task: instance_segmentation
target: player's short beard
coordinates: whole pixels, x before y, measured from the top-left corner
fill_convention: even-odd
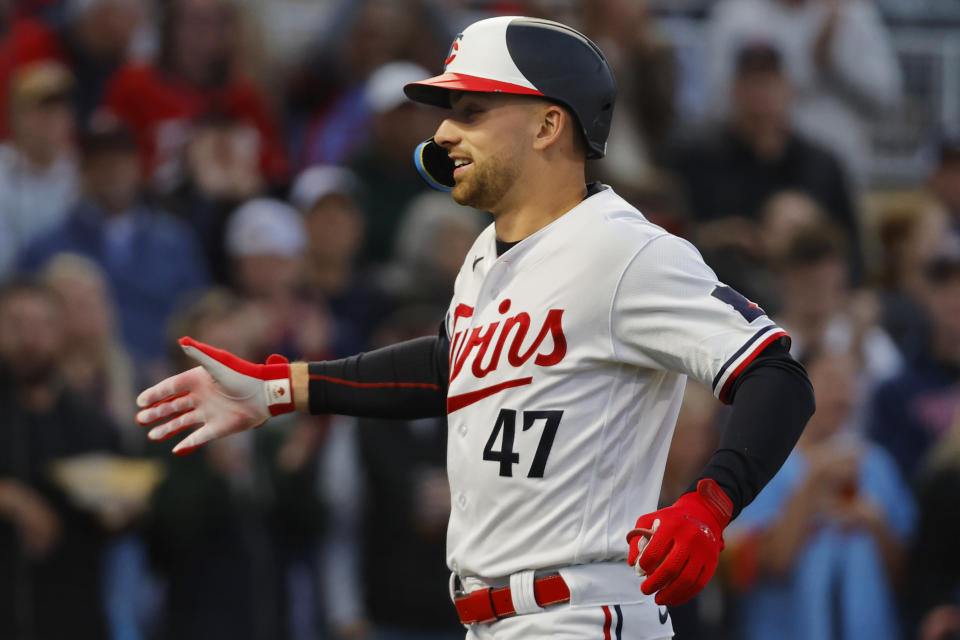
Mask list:
[[[451,193],[452,197],[458,204],[469,206],[482,211],[492,211],[516,181],[520,172],[518,164],[504,152],[496,157],[489,158],[481,162],[474,162],[467,178],[457,182]]]

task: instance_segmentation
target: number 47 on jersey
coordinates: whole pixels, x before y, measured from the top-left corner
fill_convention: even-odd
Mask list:
[[[513,464],[520,464],[520,453],[514,451],[514,444],[518,410],[501,409],[489,438],[483,450],[483,460],[500,463],[499,476],[512,477]],[[527,475],[528,478],[542,478],[558,427],[563,415],[563,410],[520,411],[522,418],[522,430],[527,431],[539,423],[544,424],[539,442]],[[502,433],[502,437],[499,450],[494,449]]]

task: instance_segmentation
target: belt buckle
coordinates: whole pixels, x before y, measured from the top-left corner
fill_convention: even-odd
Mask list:
[[[492,599],[492,587],[485,588],[458,596],[454,603],[462,622],[466,624],[486,624],[500,620],[503,617],[498,615]]]
[[[454,600],[459,599],[468,595],[463,589],[463,585],[458,574],[452,572],[451,575],[451,585],[450,583],[451,590]]]

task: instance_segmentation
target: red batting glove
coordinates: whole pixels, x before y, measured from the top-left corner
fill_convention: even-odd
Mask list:
[[[639,575],[648,575],[641,585],[643,594],[657,593],[655,600],[658,605],[678,605],[694,597],[708,582],[716,568],[720,551],[725,547],[721,533],[732,517],[733,503],[714,480],[706,478],[699,480],[696,491],[684,494],[671,506],[642,516],[637,520],[636,528],[626,535],[629,545],[628,564],[636,567]]]
[[[295,410],[289,361],[281,356],[273,355],[263,365],[251,363],[220,349],[183,337],[179,342],[185,353],[202,365],[165,379],[137,396],[137,405],[143,409],[136,416],[137,422],[146,426],[165,420],[147,433],[150,439],[160,441],[191,427],[198,427],[172,450],[174,454],[185,455],[211,440],[259,426],[270,417]]]

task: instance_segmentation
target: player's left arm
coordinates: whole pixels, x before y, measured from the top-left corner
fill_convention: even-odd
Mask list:
[[[733,408],[717,449],[691,489],[702,479],[714,480],[732,502],[731,519],[735,518],[746,505],[750,503],[781,467],[796,443],[815,408],[813,388],[802,365],[790,356],[788,342],[784,337],[764,348],[732,385],[728,400]]]
[[[680,604],[695,596],[713,576],[723,545],[722,531],[774,476],[788,456],[814,410],[813,390],[802,366],[790,357],[785,345],[777,341],[765,348],[736,381],[731,393],[733,409],[717,450],[690,489],[671,506],[640,517],[628,538],[630,547],[628,562],[648,576],[640,586],[644,594],[656,593],[657,604]]]
[[[668,507],[641,516],[628,536],[628,562],[647,576],[640,588],[646,594],[655,593],[658,604],[679,604],[695,596],[713,575],[723,543],[723,530],[775,475],[796,443],[814,409],[813,389],[802,366],[789,355],[790,337],[766,316],[762,309],[719,281],[691,244],[665,233],[637,252],[623,274],[612,314],[615,346],[623,360],[643,366],[684,373],[712,385],[715,395],[733,408],[719,446],[689,491]]]

